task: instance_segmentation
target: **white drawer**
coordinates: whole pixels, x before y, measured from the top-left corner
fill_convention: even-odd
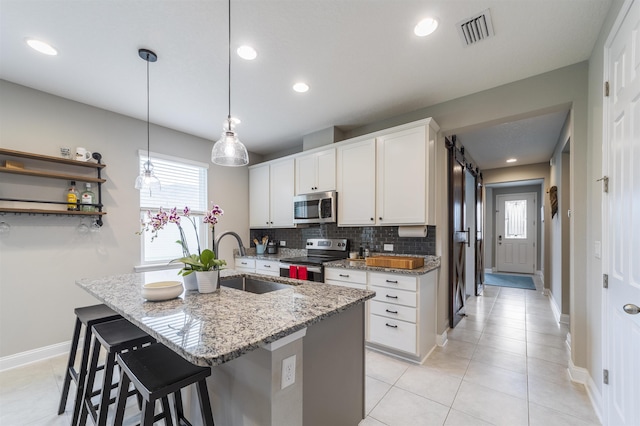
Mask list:
[[[376,295],[373,300],[377,300],[381,302],[388,303],[396,304],[413,307],[417,307],[417,294],[414,292],[399,290],[397,290],[390,288],[374,286],[369,286],[369,289],[376,292]]]
[[[417,354],[417,337],[416,332],[417,328],[415,324],[394,320],[376,315],[370,315],[369,334],[369,340],[373,342],[399,350],[413,354]]]
[[[366,290],[367,288],[365,284],[354,283],[342,281],[333,280],[329,280],[325,279],[325,283],[328,284],[341,286],[353,288],[362,290]]]
[[[370,313],[393,319],[401,320],[414,323],[416,322],[416,308],[397,305],[394,304],[381,302],[374,299],[370,305]]]
[[[325,268],[324,272],[325,276],[325,283],[327,279],[328,280],[342,281],[346,282],[362,284],[366,285],[367,281],[367,271],[341,268]]]
[[[416,291],[417,287],[417,277],[411,276],[389,274],[369,272],[369,285],[393,288],[410,291]]]
[[[235,261],[235,268],[238,269],[248,269],[255,270],[256,265],[255,260],[256,259],[242,258],[236,258]]]
[[[279,261],[271,261],[256,259],[255,262],[255,266],[256,272],[261,273],[274,273],[279,276]]]

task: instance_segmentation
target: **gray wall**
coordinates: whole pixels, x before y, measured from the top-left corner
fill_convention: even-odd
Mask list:
[[[107,166],[104,170],[103,201],[107,212],[102,229],[98,233],[80,234],[75,230],[80,220],[76,218],[48,216],[5,215],[2,219],[11,225],[10,234],[0,236],[0,357],[66,342],[71,339],[74,317],[73,308],[98,302],[76,286],[75,279],[131,272],[140,259],[139,214],[139,194],[133,185],[138,172],[138,150],[146,147],[146,123],[120,115],[0,80],[0,145],[4,148],[58,156],[60,146],[83,147],[101,153]],[[209,169],[208,198],[224,207],[225,215],[216,229],[217,233],[232,228],[248,240],[248,168],[225,168],[211,165]],[[159,153],[201,161],[209,158],[213,142],[157,126],[151,126],[151,150]],[[47,200],[64,196],[68,182],[61,180],[32,180],[33,185],[44,185]],[[230,240],[221,248],[221,256],[232,264],[232,245]],[[4,182],[24,182],[23,177],[3,174],[0,178]],[[29,186],[25,191],[33,191],[34,187]]]

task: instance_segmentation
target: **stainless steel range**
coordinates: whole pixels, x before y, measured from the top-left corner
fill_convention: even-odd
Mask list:
[[[306,243],[307,256],[280,259],[279,267],[280,269],[280,276],[302,279],[318,282],[324,282],[323,263],[347,258],[349,251],[349,244],[347,239],[308,239]]]

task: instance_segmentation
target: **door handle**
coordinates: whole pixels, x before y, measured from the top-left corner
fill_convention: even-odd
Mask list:
[[[464,231],[467,235],[467,247],[470,247],[470,227],[467,227],[469,228],[465,231]]]
[[[636,315],[640,313],[640,307],[634,304],[626,304],[623,306],[623,310],[628,314],[632,315]]]

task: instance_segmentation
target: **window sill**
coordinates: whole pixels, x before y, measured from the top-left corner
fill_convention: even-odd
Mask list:
[[[134,272],[144,272],[153,271],[168,270],[181,269],[183,264],[176,264],[170,265],[163,263],[161,264],[154,264],[138,265],[134,266]]]

